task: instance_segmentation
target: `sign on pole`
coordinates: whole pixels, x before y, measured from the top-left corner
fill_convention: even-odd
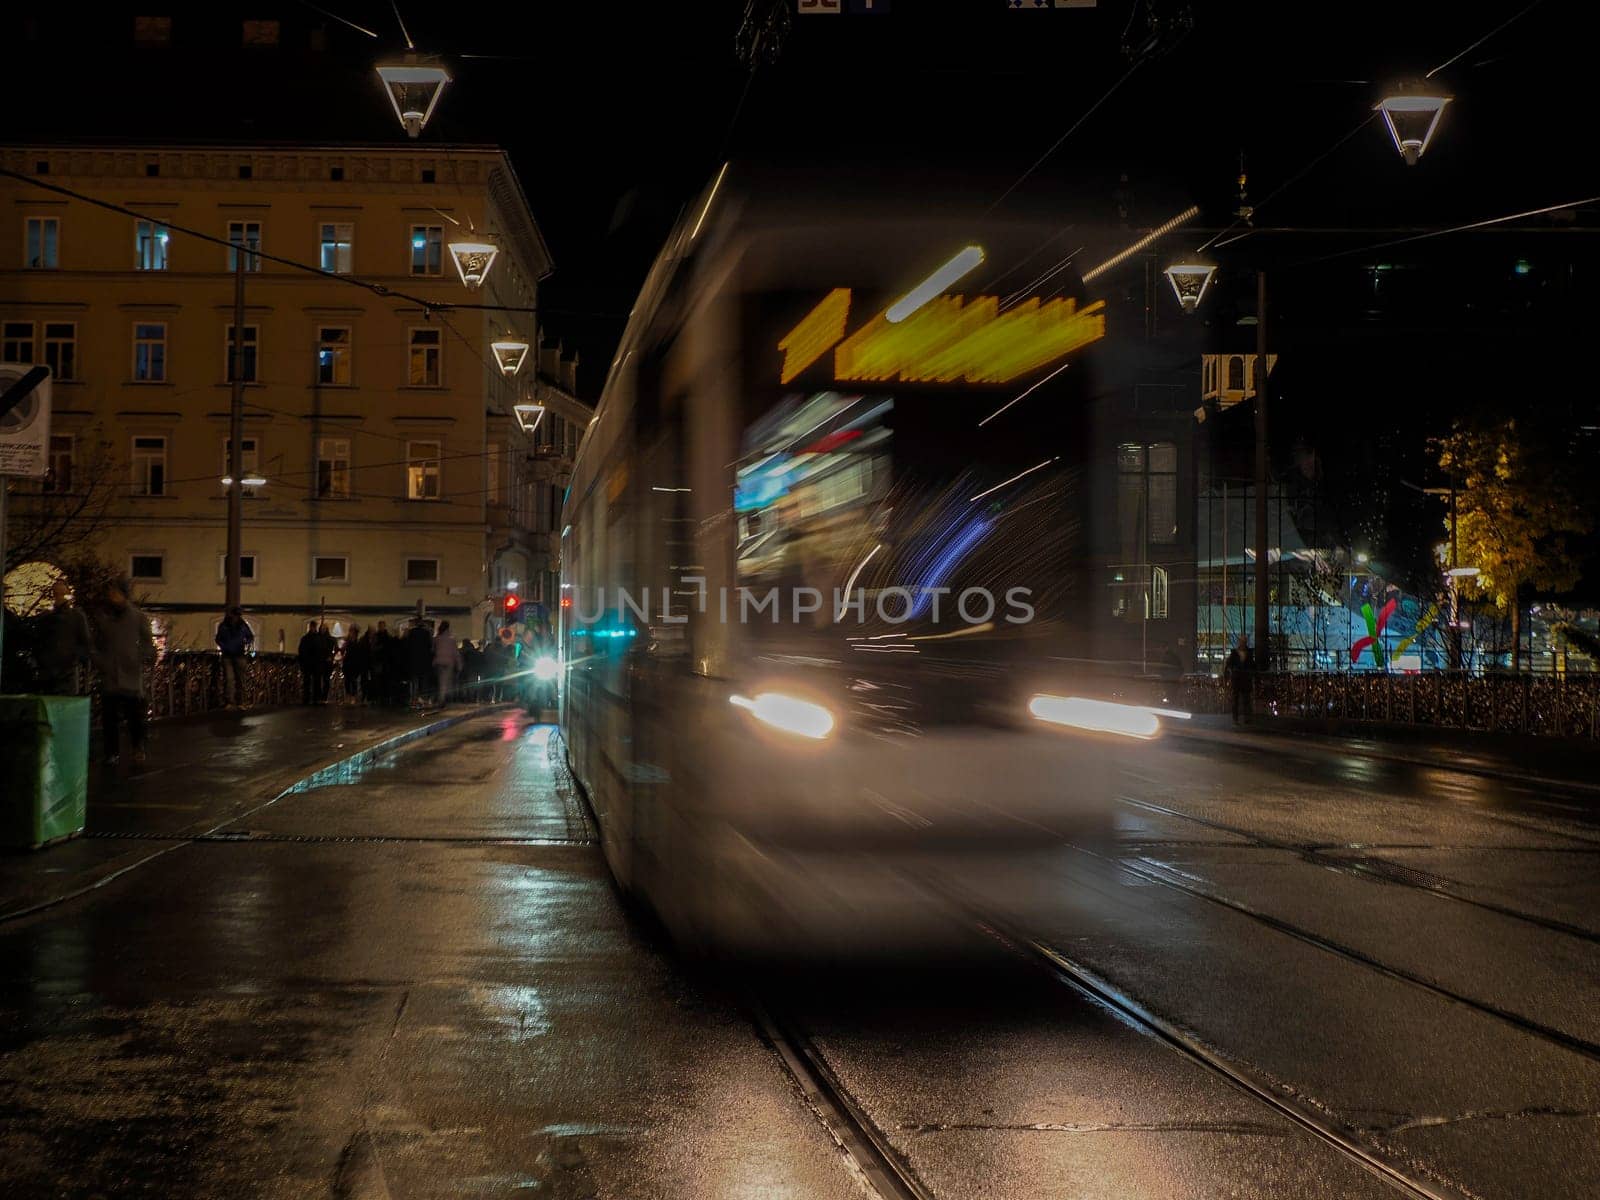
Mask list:
[[[48,367],[9,363],[0,365],[0,475],[43,477],[48,472],[51,408],[51,381]]]

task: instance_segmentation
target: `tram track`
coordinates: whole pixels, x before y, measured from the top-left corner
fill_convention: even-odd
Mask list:
[[[1379,859],[1350,858],[1328,853],[1326,847],[1293,843],[1269,838],[1252,831],[1131,796],[1118,796],[1119,803],[1242,838],[1253,847],[1292,853],[1311,865],[1375,882],[1404,887],[1533,925],[1548,931],[1600,945],[1600,933],[1573,924],[1465,894],[1459,881]]]

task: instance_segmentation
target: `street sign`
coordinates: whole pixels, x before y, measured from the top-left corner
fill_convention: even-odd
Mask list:
[[[839,14],[842,10],[842,0],[797,0],[797,10],[800,15],[817,14]]]
[[[0,475],[43,477],[48,472],[51,408],[51,381],[48,367],[9,363],[0,365]]]

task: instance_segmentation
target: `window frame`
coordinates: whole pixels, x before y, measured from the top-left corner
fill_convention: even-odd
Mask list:
[[[0,320],[0,362],[18,364],[33,364],[35,360],[34,355],[38,348],[37,329],[36,323],[31,320]],[[26,351],[24,357],[12,357],[12,347],[26,345]],[[27,332],[25,343],[18,331],[25,328]]]
[[[227,246],[225,260],[226,270],[231,274],[237,270],[237,255],[242,252],[247,255],[244,265],[244,274],[260,273],[262,269],[261,253],[264,239],[263,220],[238,219],[227,222],[226,237]],[[253,226],[255,232],[254,245],[250,241],[250,230]],[[238,241],[235,237],[235,227],[240,230]]]
[[[167,227],[155,221],[146,219],[135,219],[135,271],[165,271],[169,269],[169,247],[170,235]]]
[[[23,251],[22,262],[26,270],[59,270],[61,259],[61,217],[43,214],[24,214]],[[29,256],[33,239],[33,227],[36,223],[39,227],[40,259],[50,258],[54,261],[32,261]],[[45,226],[53,226],[53,246],[49,247],[52,253],[46,253]]]
[[[353,325],[323,326],[318,325],[316,364],[318,385],[330,387],[353,387]],[[333,364],[336,368],[340,357],[341,343],[337,340],[331,340],[326,336],[331,332],[341,332],[345,335],[342,343],[343,379],[323,377],[323,355],[325,351],[333,355]],[[339,372],[335,369],[332,373],[336,376]]]
[[[352,439],[348,437],[330,436],[318,438],[317,448],[316,475],[314,481],[316,500],[345,500],[351,498],[352,486]],[[339,456],[327,452],[327,446],[342,443],[344,448],[343,457],[343,488],[336,490],[330,484],[340,474],[335,466],[329,468],[330,489],[324,492],[322,485],[324,463],[337,464],[340,460]]]
[[[242,379],[243,384],[259,384],[260,352],[261,336],[259,323],[248,323],[243,326],[245,333],[241,346],[241,360],[248,368]],[[224,323],[224,382],[232,384],[232,348],[233,322]]]
[[[443,442],[440,438],[427,439],[407,439],[406,447],[405,499],[410,502],[429,503],[440,503],[443,497],[442,482]],[[428,467],[432,463],[433,495],[417,494],[419,490],[425,492]],[[435,448],[433,455],[419,455],[414,447],[431,446]],[[419,489],[417,485],[420,480],[424,486]],[[420,470],[424,474],[418,475],[414,473]]]
[[[166,580],[165,570],[166,554],[165,550],[155,550],[135,551],[129,550],[128,555],[128,573],[129,581],[135,583],[151,583],[164,584]],[[135,568],[136,561],[142,558],[160,560],[160,575],[140,575]]]
[[[411,224],[409,236],[409,249],[410,253],[409,274],[414,277],[439,277],[443,275],[444,258],[443,225]],[[419,246],[417,240],[419,230],[423,236],[423,245]],[[422,258],[419,270],[419,254]]]
[[[77,359],[78,325],[76,321],[42,321],[39,339],[45,365],[50,366],[54,381],[69,382],[77,381]],[[61,366],[62,354],[52,355],[52,347],[70,347],[66,356],[68,364],[64,371]],[[62,328],[70,329],[70,336],[66,337],[50,332],[53,328],[58,330]]]
[[[41,484],[42,490],[49,493],[71,495],[76,463],[76,434],[69,432],[64,433],[51,430],[47,450],[48,470]],[[67,466],[65,486],[59,486],[60,473],[57,469],[58,455],[61,449],[58,443],[66,442],[65,453]]]
[[[443,331],[437,325],[407,326],[407,341],[406,386],[416,388],[440,388],[444,386],[443,358]],[[419,347],[425,351],[431,348],[432,382],[418,382],[414,368]],[[433,339],[431,344],[417,341],[417,334],[428,334]],[[425,353],[424,363],[429,357]],[[424,376],[431,374],[425,371]]]
[[[355,225],[353,221],[318,221],[318,263],[322,270],[333,274],[346,275],[353,273],[354,235]],[[333,253],[334,265],[328,266],[328,258],[330,247]],[[342,256],[344,266],[338,265]],[[333,231],[333,237],[329,237],[329,230]],[[344,238],[340,238],[340,231],[344,232]]]
[[[401,585],[407,587],[421,587],[440,586],[442,582],[442,561],[440,557],[432,555],[406,555],[403,559]],[[411,578],[411,563],[431,562],[433,566],[433,578],[424,580]]]
[[[259,581],[259,554],[255,551],[242,551],[240,555],[241,562],[240,579],[241,585],[256,585]],[[227,551],[220,551],[217,555],[217,583],[227,583]],[[250,565],[249,572],[244,568],[247,561]]]
[[[312,585],[327,584],[349,585],[351,581],[350,554],[311,553],[310,557],[309,570],[309,580]],[[343,563],[343,574],[339,577],[318,576],[317,569],[319,561],[338,561]]]
[[[162,498],[172,495],[169,485],[170,441],[166,434],[132,434],[130,438],[130,491],[135,498]],[[149,469],[139,472],[140,463],[150,464],[157,461],[161,469],[161,485],[159,490],[149,490]],[[160,441],[159,460],[149,457],[155,453],[155,447],[140,447],[140,441]]]
[[[133,324],[132,351],[132,382],[142,384],[163,384],[168,382],[169,326],[167,321],[145,321],[135,320]],[[159,364],[160,370],[158,375],[141,375],[139,362],[141,348],[160,346]],[[159,328],[161,332],[159,338],[140,335],[141,329]]]

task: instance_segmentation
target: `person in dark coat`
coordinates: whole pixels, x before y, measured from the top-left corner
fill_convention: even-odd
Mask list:
[[[1235,724],[1240,722],[1242,708],[1245,721],[1253,719],[1253,699],[1252,688],[1255,665],[1247,639],[1242,634],[1235,647],[1230,653],[1223,670],[1223,675],[1230,687],[1232,699],[1232,717]]]
[[[35,654],[39,675],[37,689],[40,694],[77,695],[81,693],[79,668],[90,661],[93,650],[93,638],[88,619],[82,611],[71,604],[69,586],[59,578],[52,586],[53,610],[38,619],[38,634]]]
[[[329,631],[325,622],[317,626],[316,645],[315,703],[325,704],[329,698],[332,675],[338,651],[338,643]]]
[[[366,643],[359,626],[352,623],[343,642],[341,658],[341,666],[345,692],[346,704],[358,704],[362,701],[364,680],[367,672]]]
[[[308,620],[306,631],[299,641],[297,649],[297,659],[302,677],[302,704],[309,705],[316,702],[316,684],[320,643],[317,622]]]
[[[96,612],[93,623],[94,663],[99,675],[105,763],[116,764],[120,749],[120,725],[127,724],[135,764],[145,761],[146,729],[145,669],[157,658],[150,619],[129,600],[130,582],[123,577],[110,585],[105,605]]]
[[[415,620],[405,636],[405,658],[407,674],[411,687],[410,698],[413,703],[421,705],[430,693],[430,686],[433,675],[433,634],[430,625],[420,618]]]
[[[235,606],[230,608],[216,630],[215,637],[221,660],[224,701],[227,708],[239,708],[243,706],[246,686],[246,655],[254,639],[253,632],[243,618],[241,608]]]

